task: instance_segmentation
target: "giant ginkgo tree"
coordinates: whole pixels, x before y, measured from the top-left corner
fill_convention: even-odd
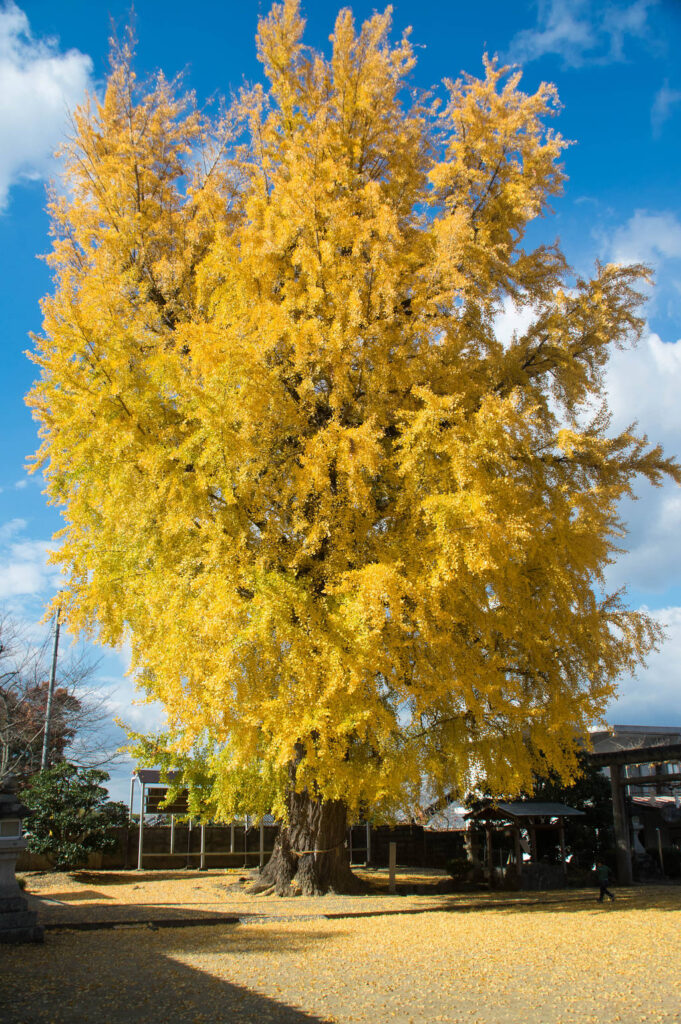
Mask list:
[[[559,105],[552,85],[524,95],[518,72],[485,59],[483,77],[444,82],[440,104],[408,88],[415,57],[407,37],[392,43],[390,12],[375,15],[356,32],[349,10],[338,14],[329,57],[305,47],[298,2],[288,0],[259,22],[257,45],[267,84],[244,90],[230,110],[211,118],[160,74],[146,87],[135,78],[128,45],[115,49],[105,95],[74,112],[74,132],[61,157],[67,188],[52,200],[54,291],[43,301],[44,327],[33,354],[41,373],[29,399],[43,436],[37,461],[66,520],[56,557],[69,575],[62,609],[71,626],[113,645],[128,637],[139,684],[166,709],[165,758],[200,765],[214,817],[272,808],[283,824],[267,876],[282,893],[294,877],[306,892],[352,885],[343,844],[347,814],[390,815],[440,791],[463,790],[480,776],[499,793],[516,793],[550,770],[567,779],[576,770],[575,741],[603,712],[619,673],[632,670],[660,638],[656,623],[605,590],[604,572],[624,534],[617,507],[639,474],[656,484],[677,465],[633,430],[610,432],[602,376],[611,350],[637,339],[644,267],[603,265],[587,280],[573,275],[556,244],[525,248],[525,232],[561,190],[563,140],[546,125]],[[530,326],[500,338],[499,313],[513,307],[529,311]]]

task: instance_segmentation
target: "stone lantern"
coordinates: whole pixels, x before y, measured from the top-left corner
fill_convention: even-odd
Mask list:
[[[17,883],[15,872],[16,861],[20,852],[26,848],[26,843],[22,836],[22,818],[29,813],[28,808],[21,804],[16,794],[16,780],[8,776],[0,786],[0,943],[11,942],[43,941],[43,928],[37,922],[37,913],[28,909],[28,903]]]

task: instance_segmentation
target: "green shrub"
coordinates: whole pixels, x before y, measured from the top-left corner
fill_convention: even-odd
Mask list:
[[[447,861],[446,868],[449,875],[456,881],[461,881],[466,879],[473,865],[467,856],[458,856]]]
[[[127,809],[124,804],[109,801],[107,792],[103,785],[110,777],[102,770],[82,768],[63,762],[34,775],[28,787],[22,791],[22,799],[32,812],[24,822],[26,838],[29,851],[48,855],[56,870],[70,870],[85,863],[91,852],[113,850],[117,844],[112,829],[127,823]]]

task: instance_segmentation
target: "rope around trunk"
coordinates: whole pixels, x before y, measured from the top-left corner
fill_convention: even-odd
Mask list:
[[[333,846],[327,849],[316,849],[299,851],[290,849],[290,853],[298,857],[310,854],[322,854],[331,852],[341,846],[345,844],[345,837],[342,840]]]

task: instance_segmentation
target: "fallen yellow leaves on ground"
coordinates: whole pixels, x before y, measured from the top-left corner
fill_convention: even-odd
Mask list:
[[[678,1022],[681,999],[681,888],[661,887],[620,890],[615,905],[595,903],[594,893],[500,894],[475,894],[478,908],[463,910],[472,895],[403,897],[400,905],[412,913],[328,920],[321,917],[302,919],[301,900],[250,899],[250,905],[264,908],[254,923],[151,931],[144,927],[125,927],[113,931],[49,933],[44,947],[7,948],[0,980],[0,1018],[4,1024],[57,1024],[188,1021],[212,1024],[231,1021],[326,1022],[447,1022],[453,1024],[550,1024]],[[400,903],[400,897],[347,897],[355,912]],[[210,887],[220,881],[217,871],[204,879],[186,878],[183,884]],[[333,911],[334,897],[313,901],[318,915]],[[436,908],[446,899],[449,910],[413,914],[414,909]],[[223,911],[234,909],[230,893],[223,900]],[[169,882],[160,880],[132,884],[165,886]],[[519,902],[535,896],[535,904]],[[89,889],[98,887],[89,875]]]
[[[372,894],[364,897],[331,895],[322,898],[300,897],[294,900],[282,900],[271,894],[251,896],[237,883],[252,878],[251,870],[240,868],[203,871],[79,871],[71,873],[60,872],[30,872],[23,875],[27,895],[58,902],[42,903],[39,908],[43,922],[100,921],[107,918],[126,919],[154,916],[161,908],[181,912],[183,917],[225,913],[241,915],[262,914],[284,916],[307,914],[357,912],[362,908],[371,911],[414,909],[431,904],[433,897],[422,892],[450,878],[445,872],[433,869],[397,868],[396,882],[401,892],[418,890],[420,895],[388,895],[388,872],[384,869],[357,869],[356,873],[370,886]]]

